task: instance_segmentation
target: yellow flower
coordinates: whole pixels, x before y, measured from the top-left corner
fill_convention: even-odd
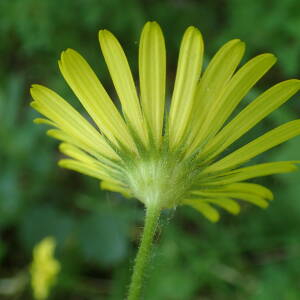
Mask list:
[[[157,205],[161,208],[169,208],[181,205],[190,205],[212,221],[219,220],[219,214],[215,207],[218,206],[235,215],[240,209],[237,199],[265,208],[273,197],[272,192],[263,186],[244,181],[255,177],[295,171],[295,161],[265,163],[243,168],[241,165],[256,156],[300,134],[300,120],[295,120],[279,126],[229,154],[221,155],[224,151],[268,115],[284,103],[300,89],[300,81],[295,79],[280,82],[260,95],[227,123],[233,112],[240,102],[254,85],[272,66],[277,59],[271,54],[262,54],[255,57],[237,70],[245,49],[244,43],[237,39],[227,42],[215,55],[205,70],[201,75],[203,56],[203,40],[199,30],[191,26],[185,32],[181,43],[175,82],[169,112],[165,108],[166,64],[166,54],[163,34],[157,22],[147,22],[142,32],[139,47],[139,95],[126,58],[121,46],[113,34],[106,30],[100,30],[99,37],[101,49],[122,106],[122,113],[119,112],[99,80],[87,62],[76,51],[68,49],[62,53],[59,65],[62,75],[96,125],[92,125],[61,97],[53,91],[40,85],[33,85],[31,92],[33,99],[32,106],[48,119],[37,118],[36,123],[47,123],[55,128],[48,131],[49,135],[63,142],[60,146],[60,150],[71,158],[60,160],[60,166],[100,179],[102,188],[119,192],[138,199],[148,206]]]
[[[50,237],[46,237],[34,247],[33,254],[33,261],[30,269],[31,273],[31,283],[34,294],[35,299],[40,300],[47,299],[51,286],[53,285],[57,275],[60,270],[60,265],[58,261],[53,257],[56,244],[54,238]]]

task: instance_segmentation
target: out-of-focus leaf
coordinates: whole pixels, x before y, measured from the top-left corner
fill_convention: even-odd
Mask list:
[[[9,170],[2,169],[2,173],[0,175],[0,227],[10,222],[15,221],[17,214],[21,208],[22,200],[21,192],[18,180],[19,180],[17,175],[13,169]]]
[[[74,220],[67,214],[49,205],[39,205],[41,206],[36,206],[29,209],[24,213],[19,231],[19,235],[21,240],[24,244],[25,248],[30,251],[36,243],[46,236],[53,236],[57,241],[58,248],[66,243],[69,238],[70,240],[74,225]]]
[[[78,230],[78,242],[83,256],[86,261],[90,263],[95,263],[105,265],[109,265],[118,263],[126,256],[128,249],[128,240],[126,236],[126,232],[124,226],[124,221],[118,217],[118,215],[111,212],[98,212],[85,217],[80,221]]]

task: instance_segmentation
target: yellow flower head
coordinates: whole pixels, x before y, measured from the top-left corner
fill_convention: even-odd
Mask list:
[[[35,299],[40,300],[47,299],[51,287],[54,283],[56,277],[60,270],[60,263],[53,257],[56,244],[54,238],[50,237],[46,237],[34,247],[33,254],[33,260],[30,271],[31,273],[31,283]]]
[[[277,59],[271,54],[262,54],[255,57],[237,70],[245,49],[244,43],[237,39],[227,42],[215,55],[205,70],[201,72],[203,57],[203,40],[199,30],[191,26],[185,32],[181,43],[175,82],[169,111],[165,111],[166,61],[166,54],[163,34],[157,22],[147,22],[142,31],[139,48],[139,81],[140,85],[138,93],[125,55],[121,46],[113,34],[106,30],[100,30],[99,35],[100,46],[122,107],[122,113],[119,112],[98,78],[83,57],[74,50],[68,49],[62,53],[59,65],[62,75],[96,125],[96,128],[80,115],[72,106],[53,91],[39,85],[32,85],[31,92],[33,99],[32,106],[48,119],[36,119],[36,123],[47,123],[55,128],[48,131],[49,135],[63,142],[60,146],[60,150],[71,158],[60,160],[60,166],[100,179],[102,188],[118,192],[137,198],[147,206],[158,205],[162,208],[169,208],[181,205],[190,205],[212,221],[219,220],[219,213],[214,207],[218,206],[234,214],[238,214],[240,207],[236,200],[246,201],[264,208],[273,197],[271,191],[261,185],[245,182],[245,180],[261,176],[294,171],[296,167],[293,161],[260,164],[248,167],[241,167],[242,164],[263,152],[300,134],[300,120],[291,121],[268,132],[231,153],[221,156],[224,151],[259,122],[294,95],[300,89],[300,81],[295,79],[284,81],[272,87],[259,96],[233,118],[230,122],[226,122],[240,102],[254,85],[272,66]]]

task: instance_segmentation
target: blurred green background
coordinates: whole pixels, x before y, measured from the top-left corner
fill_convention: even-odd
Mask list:
[[[61,155],[57,150],[57,142],[45,136],[45,127],[34,125],[31,120],[38,115],[29,107],[29,88],[32,83],[43,84],[57,91],[77,107],[77,102],[58,71],[57,62],[61,51],[69,47],[77,50],[86,57],[113,96],[112,83],[100,52],[97,37],[98,29],[106,28],[115,33],[124,46],[134,73],[137,75],[137,56],[139,35],[144,23],[149,20],[159,21],[165,34],[168,58],[168,89],[172,88],[180,39],[187,25],[195,25],[203,32],[206,47],[205,62],[209,60],[217,49],[229,39],[239,38],[247,42],[245,61],[260,52],[274,52],[279,59],[275,67],[264,77],[244,100],[242,106],[268,87],[282,80],[299,76],[300,44],[300,2],[296,0],[254,0],[250,1],[230,0],[201,1],[163,0],[0,0],[0,236],[0,299],[32,299],[28,278],[28,268],[32,259],[32,248],[44,237],[52,234],[58,241],[56,256],[62,264],[62,270],[49,299],[89,300],[94,299],[122,300],[126,292],[143,219],[143,208],[137,201],[127,200],[116,194],[101,191],[96,180],[60,168],[55,164]],[[195,211],[185,207],[165,213],[148,276],[149,280],[145,290],[145,300],[244,299],[266,300],[271,299],[300,300],[300,187],[300,172],[255,180],[274,190],[275,200],[266,211],[245,205],[240,215],[235,217],[224,214],[219,224],[211,224]],[[300,117],[299,95],[274,113],[247,135],[249,139],[288,120]],[[299,159],[300,139],[296,138],[282,146],[260,156],[255,162]]]

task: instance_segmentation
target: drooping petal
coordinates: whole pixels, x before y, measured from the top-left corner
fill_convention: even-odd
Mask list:
[[[218,185],[218,184],[213,188],[208,186],[207,188],[204,184],[199,190],[201,192],[212,192],[210,191],[217,192],[239,192],[252,194],[268,200],[273,200],[273,195],[271,191],[267,188],[261,185],[252,183],[244,182],[236,182],[238,183],[234,183],[223,185]]]
[[[211,199],[218,198],[222,199],[225,198],[232,198],[245,201],[258,206],[262,208],[264,208],[268,207],[269,203],[263,198],[254,194],[250,194],[246,192],[232,191],[214,190],[208,191],[200,190],[198,191],[193,191],[192,193],[198,196],[200,196],[204,198],[213,198]]]
[[[224,170],[228,170],[247,161],[256,156],[296,136],[300,134],[300,120],[294,120],[280,126],[268,132],[256,139],[242,147],[218,161],[207,167],[204,172],[207,173],[215,172]]]
[[[205,201],[203,202],[211,203],[222,208],[230,213],[235,215],[239,213],[240,211],[240,206],[235,200],[228,198],[205,198],[200,200],[201,201]]]
[[[267,188],[261,185],[252,183],[241,182],[239,183],[235,183],[224,186],[223,190],[226,191],[231,191],[247,193],[256,195],[265,199],[269,200],[273,200],[274,198],[273,193]]]
[[[100,180],[104,180],[109,181],[116,182],[116,184],[120,184],[120,182],[116,180],[115,180],[108,174],[107,173],[106,166],[103,165],[103,169],[100,168],[98,164],[97,166],[91,164],[87,164],[83,162],[72,159],[63,159],[58,162],[60,167],[72,170],[82,174],[90,176],[96,178]]]
[[[273,200],[273,195],[271,191],[263,186],[256,184],[250,183],[241,182],[225,185],[216,185],[213,187],[206,186],[202,186],[197,189],[191,191],[191,197],[197,197],[192,199],[187,202],[191,205],[192,203],[195,207],[196,203],[204,203],[210,203],[220,207],[224,209],[233,214],[238,214],[240,210],[240,207],[236,200],[240,200],[245,201],[258,206],[262,208],[266,208],[269,205],[267,200]]]
[[[104,157],[103,156],[103,155],[98,152],[93,148],[89,147],[84,144],[80,143],[79,141],[68,135],[68,134],[61,130],[57,129],[51,129],[46,132],[47,135],[65,143],[71,146],[74,146],[88,154],[94,158],[98,161],[112,168],[120,170],[119,166],[118,161],[113,161]]]
[[[44,115],[56,124],[58,128],[65,132],[85,147],[90,148],[106,157],[118,159],[118,157],[114,150],[110,147],[100,133],[69,104],[66,101],[53,91],[41,85],[33,85],[30,91],[32,96],[35,101],[31,103],[31,106],[39,112]]]
[[[59,146],[60,151],[64,154],[72,158],[82,162],[88,164],[92,165],[97,163],[97,160],[96,160],[87,154],[83,151],[74,146],[67,143],[61,143]]]
[[[59,129],[49,129],[51,130],[47,130],[46,134],[49,136],[54,138],[60,141],[66,142],[70,144],[74,145],[80,148],[80,143],[75,139],[71,137],[63,131]],[[89,148],[86,148],[86,151],[95,156],[96,156],[96,154],[92,149],[92,154],[91,152],[91,148],[87,147]]]
[[[190,129],[190,139],[192,142],[197,135],[211,107],[213,102],[218,101],[219,97],[224,93],[224,88],[232,76],[241,60],[245,50],[245,44],[239,40],[235,39],[228,42],[223,46],[219,50],[212,59],[205,71],[197,86],[194,100],[194,104]],[[190,149],[189,152],[191,152],[195,149]]]
[[[89,65],[79,53],[71,49],[68,49],[62,53],[61,60],[59,64],[61,72],[67,82],[82,104],[102,132],[116,145],[118,145],[118,141],[122,143],[122,145],[135,152],[136,148],[130,135],[127,127],[123,119],[99,80]]]
[[[290,161],[286,161],[282,162],[278,162],[264,163],[246,167],[241,168],[226,172],[217,173],[216,175],[209,176],[206,173],[202,179],[201,177],[201,184],[209,185],[213,186],[218,185],[223,185],[242,181],[258,177],[266,176],[275,174],[279,174],[293,172],[298,169],[295,164],[300,162]]]
[[[142,112],[137,93],[135,85],[127,59],[121,46],[113,34],[106,30],[99,30],[99,36],[100,46],[106,63],[108,68],[117,93],[121,102],[123,112],[130,125],[137,134],[144,145],[148,145],[148,135],[146,130],[145,121]]]
[[[114,192],[118,192],[122,194],[123,196],[127,198],[131,198],[132,197],[132,193],[131,193],[130,189],[127,188],[119,184],[114,183],[116,182],[106,181],[101,181],[100,185],[101,189],[102,189]]]
[[[185,205],[191,206],[212,222],[216,222],[219,220],[220,216],[219,212],[217,210],[207,203],[202,202],[194,199],[185,199],[182,203]]]
[[[44,124],[49,125],[55,127],[57,127],[57,125],[52,121],[48,119],[42,118],[35,118],[33,122],[36,124]]]
[[[201,33],[196,28],[191,26],[186,31],[183,37],[181,44],[174,88],[170,110],[169,119],[169,143],[171,149],[178,146],[186,134],[193,105],[195,90],[200,75],[203,57],[203,42]]]
[[[217,134],[204,148],[200,156],[206,159],[210,159],[210,157],[218,155],[220,153],[253,127],[264,118],[292,97],[300,88],[300,80],[292,79],[280,83],[274,86],[259,96],[244,109]]]
[[[95,150],[90,147],[87,147],[83,144],[82,144],[72,137],[65,132],[59,129],[51,129],[46,132],[46,134],[49,136],[54,138],[58,140],[77,147],[81,149],[85,149],[85,151],[94,157],[98,158],[99,156],[100,158],[99,153],[95,152]]]
[[[120,167],[115,163],[111,161],[101,158],[97,159],[97,156],[93,156],[85,150],[82,149],[74,144],[71,144],[64,142],[59,145],[59,150],[64,154],[76,160],[86,164],[97,168],[98,167],[102,170],[106,172],[109,176],[111,176],[115,178],[117,177],[121,177]]]
[[[166,54],[164,38],[159,25],[155,22],[148,22],[144,27],[141,36],[139,48],[139,71],[140,83],[141,103],[144,115],[150,128],[151,133],[155,143],[158,147],[161,144],[164,114],[165,96],[166,66]]]

